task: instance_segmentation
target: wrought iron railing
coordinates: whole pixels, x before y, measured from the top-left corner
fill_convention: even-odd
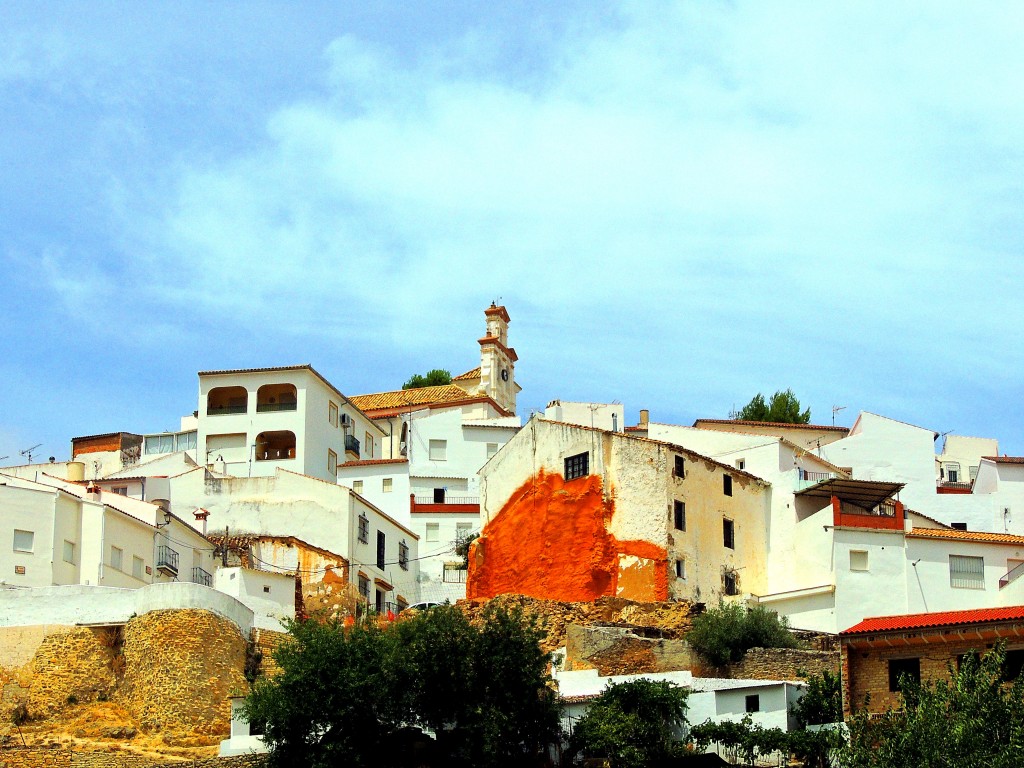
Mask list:
[[[360,441],[355,436],[346,434],[345,437],[345,448],[346,452],[350,452],[360,455]]]
[[[257,403],[257,412],[293,411],[297,410],[297,402],[280,402],[276,403]]]
[[[1006,574],[999,579],[999,587],[1000,589],[1006,586],[1024,574],[1024,562],[1021,562],[1013,568],[1009,570]]]
[[[241,414],[247,413],[247,405],[243,404],[241,405],[236,405],[216,406],[210,405],[208,406],[207,415]]]
[[[192,572],[192,582],[198,584],[209,587],[212,585],[212,574],[200,567],[193,567]]]
[[[177,574],[178,570],[179,553],[166,545],[162,545],[157,548],[156,568],[163,568]]]

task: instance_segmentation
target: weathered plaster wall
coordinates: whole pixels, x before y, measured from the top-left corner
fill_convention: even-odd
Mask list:
[[[591,475],[566,482],[560,475],[542,470],[518,489],[488,526],[472,549],[467,580],[467,597],[474,599],[512,593],[563,601],[588,601],[603,596],[615,596],[642,601],[664,600],[667,596],[667,559],[664,549],[646,541],[619,541],[608,530],[615,511],[614,500],[605,494],[600,477]]]

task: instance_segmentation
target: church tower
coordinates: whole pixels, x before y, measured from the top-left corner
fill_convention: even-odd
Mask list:
[[[516,397],[521,388],[514,381],[514,365],[518,358],[514,349],[508,346],[508,326],[510,319],[504,306],[498,306],[493,303],[485,310],[486,328],[485,336],[478,340],[481,348],[480,394],[487,395],[504,409],[514,414],[516,409]]]

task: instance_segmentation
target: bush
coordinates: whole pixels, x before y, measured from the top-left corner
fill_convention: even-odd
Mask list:
[[[818,725],[842,721],[842,703],[841,680],[839,676],[826,670],[820,675],[807,679],[807,687],[799,700],[791,706],[791,711],[795,718],[800,729],[805,729],[809,725]]]
[[[740,661],[748,649],[756,647],[775,648],[792,648],[798,645],[796,638],[790,633],[787,619],[759,605],[749,610],[736,603],[723,604],[696,617],[686,638],[689,643],[699,654],[716,667]]]
[[[570,753],[574,755],[582,753],[584,757],[602,757],[611,759],[616,768],[639,768],[668,757],[681,748],[675,736],[686,724],[687,691],[670,682],[640,679],[608,686],[593,702],[584,716],[575,726],[570,744]]]

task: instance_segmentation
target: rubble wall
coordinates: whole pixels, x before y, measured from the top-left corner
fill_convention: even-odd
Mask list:
[[[230,730],[230,695],[248,693],[248,685],[244,677],[247,643],[235,623],[206,610],[160,610],[134,618],[124,627],[124,678],[116,699],[137,719],[143,730],[173,730],[205,735],[227,735]]]
[[[729,667],[729,677],[774,680],[802,680],[819,675],[826,670],[838,676],[840,669],[840,655],[838,651],[829,651],[794,649],[776,649],[754,648],[748,650],[743,660]]]
[[[63,748],[29,747],[0,748],[0,768],[262,768],[265,756],[253,754],[224,757],[212,757],[195,760],[167,762],[162,758],[150,758],[122,753],[73,751]]]
[[[27,704],[29,718],[40,719],[51,716],[74,704],[90,702],[109,697],[116,687],[114,660],[118,654],[119,628],[113,627],[96,628],[78,627],[46,636],[35,653],[32,663],[32,673]]]

